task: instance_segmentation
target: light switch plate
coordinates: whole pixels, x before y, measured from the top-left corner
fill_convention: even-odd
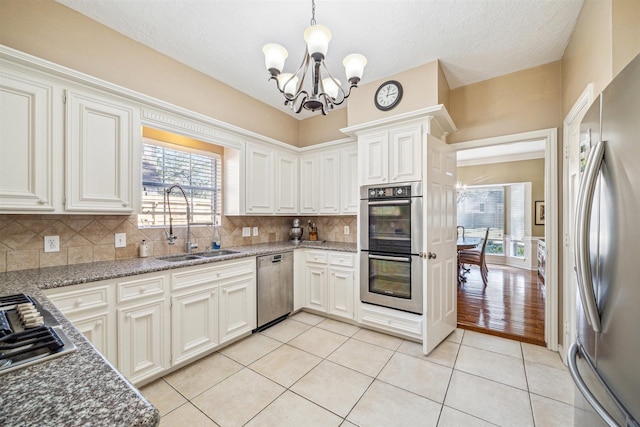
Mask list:
[[[59,236],[45,236],[44,239],[44,252],[59,252],[60,249],[59,244]]]
[[[350,234],[350,230],[349,226],[345,225],[347,226],[344,226],[344,235],[348,235]]]
[[[115,236],[115,248],[122,248],[126,247],[126,233],[116,233]]]
[[[249,227],[243,227],[242,232],[242,236],[245,237],[250,237],[251,235],[251,228]]]
[[[253,236],[258,236],[258,227],[253,227]]]

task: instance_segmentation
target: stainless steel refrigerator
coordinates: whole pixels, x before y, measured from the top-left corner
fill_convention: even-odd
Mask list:
[[[576,271],[578,279],[577,326],[577,339],[569,351],[569,370],[577,388],[576,395],[574,426],[637,426],[640,419],[640,54],[614,79],[598,97],[585,115],[580,128],[581,151],[584,151],[586,162],[581,164],[582,172],[576,212]]]

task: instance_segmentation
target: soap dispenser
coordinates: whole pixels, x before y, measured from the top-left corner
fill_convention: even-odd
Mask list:
[[[219,250],[221,247],[221,237],[219,228],[220,226],[215,224],[214,228],[213,237],[212,248],[215,250]]]

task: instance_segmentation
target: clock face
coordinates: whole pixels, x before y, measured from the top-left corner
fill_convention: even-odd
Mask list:
[[[395,81],[389,81],[384,83],[380,86],[376,92],[375,97],[375,104],[377,108],[383,111],[389,110],[395,107],[400,101],[402,97],[402,87],[399,82]]]

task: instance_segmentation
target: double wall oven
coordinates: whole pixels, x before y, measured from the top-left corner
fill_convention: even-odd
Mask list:
[[[419,255],[422,251],[422,220],[423,208],[422,185],[419,181],[399,184],[370,186],[361,187],[360,222],[361,270],[360,297],[363,302],[419,314],[423,314],[423,300],[422,259]]]

